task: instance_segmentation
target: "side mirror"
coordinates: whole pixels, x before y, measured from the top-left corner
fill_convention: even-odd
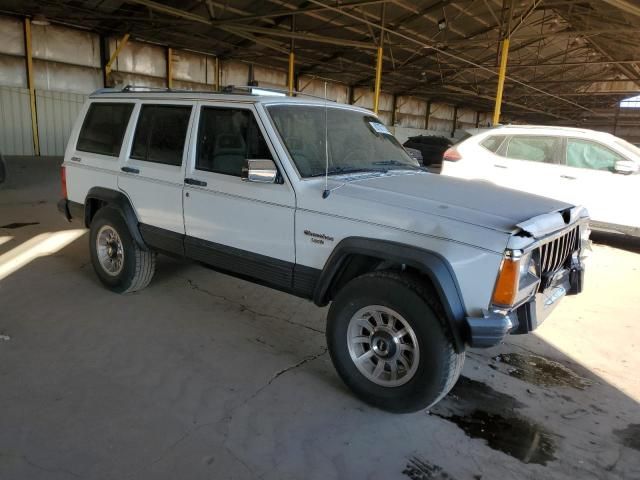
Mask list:
[[[637,174],[640,170],[640,164],[630,160],[620,160],[614,163],[614,172],[625,175]]]
[[[249,182],[264,183],[277,183],[278,179],[278,171],[273,160],[267,159],[248,159],[247,163],[242,172],[242,179]]]

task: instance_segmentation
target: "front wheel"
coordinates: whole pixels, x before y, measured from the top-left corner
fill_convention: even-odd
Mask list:
[[[334,366],[345,383],[363,400],[377,407],[394,412],[411,412],[431,407],[446,395],[458,379],[464,360],[464,353],[456,353],[444,325],[441,307],[431,292],[426,289],[418,277],[392,271],[380,271],[364,275],[349,282],[338,294],[329,311],[327,327],[327,342]]]

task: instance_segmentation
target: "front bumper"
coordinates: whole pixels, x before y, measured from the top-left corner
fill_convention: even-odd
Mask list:
[[[520,305],[512,310],[496,310],[488,312],[483,317],[467,317],[468,333],[468,343],[471,348],[487,348],[501,343],[508,334],[526,334],[536,329],[550,314],[564,296],[577,294],[582,291],[584,279],[584,267],[580,264],[568,269],[564,269],[557,272],[545,290],[537,293]]]

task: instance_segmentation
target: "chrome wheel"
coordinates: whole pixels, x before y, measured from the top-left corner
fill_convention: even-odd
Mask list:
[[[103,270],[108,274],[112,276],[117,276],[122,270],[124,263],[124,251],[122,242],[119,235],[115,229],[109,225],[105,225],[100,228],[96,237],[96,249],[99,262]]]
[[[347,340],[349,352],[352,360],[360,372],[369,380],[379,385],[387,387],[394,387],[402,385],[409,381],[415,374],[419,363],[419,346],[415,332],[406,320],[395,311],[387,307],[376,305],[372,305],[361,309],[351,317],[347,331]]]

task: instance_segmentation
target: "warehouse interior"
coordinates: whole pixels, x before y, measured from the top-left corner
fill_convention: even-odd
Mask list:
[[[0,0],[0,479],[257,479],[266,480],[390,478],[418,480],[569,479],[640,480],[640,332],[639,328],[640,240],[597,231],[589,248],[583,293],[563,299],[549,319],[529,335],[509,335],[503,343],[486,349],[468,348],[458,384],[436,407],[409,414],[392,414],[356,398],[336,374],[326,345],[328,307],[206,268],[194,261],[159,254],[153,282],[144,290],[120,296],[104,288],[92,269],[90,230],[61,216],[56,206],[62,194],[60,169],[74,125],[92,93],[105,88],[158,92],[228,92],[245,86],[362,107],[373,111],[402,144],[412,136],[445,137],[454,143],[478,131],[509,124],[574,127],[607,132],[640,147],[640,2],[627,0]],[[639,173],[614,177],[634,181]],[[438,206],[443,219],[450,205]]]
[[[380,1],[325,2],[314,0],[300,4],[282,0],[218,2],[214,1],[158,2],[151,0],[111,1],[4,1],[0,5],[0,84],[2,128],[0,134],[5,155],[61,155],[76,112],[88,94],[105,86],[130,85],[211,91],[230,85],[253,85],[325,96],[332,100],[373,109],[400,139],[426,131],[457,137],[466,129],[493,125],[496,102],[502,111],[497,122],[576,126],[607,131],[635,143],[640,142],[639,109],[632,102],[622,103],[640,92],[639,51],[636,34],[640,8],[628,0],[572,1],[465,0],[428,2]],[[496,101],[503,51],[505,59],[504,86],[500,103]]]

